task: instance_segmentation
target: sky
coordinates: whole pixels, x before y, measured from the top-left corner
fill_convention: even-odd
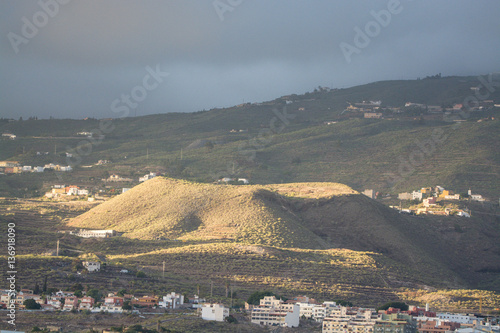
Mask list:
[[[302,94],[319,86],[341,88],[383,80],[413,79],[440,73],[444,76],[485,74],[500,71],[500,1],[494,0],[382,0],[337,1],[331,0],[148,0],[141,1],[121,0],[18,0],[0,2],[0,117],[14,118],[35,116],[39,118],[107,118],[173,112],[192,112],[236,105],[245,102],[262,102],[293,93]]]

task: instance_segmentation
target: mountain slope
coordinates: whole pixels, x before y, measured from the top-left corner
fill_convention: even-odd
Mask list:
[[[144,183],[74,219],[71,223],[72,226],[91,228],[112,228],[124,233],[127,237],[146,239],[152,239],[160,237],[187,239],[230,239],[253,243],[280,246],[312,248],[323,248],[327,245],[316,235],[301,224],[299,217],[281,207],[281,196],[263,186],[221,186],[197,183],[157,177]],[[328,195],[354,193],[348,186],[333,184],[322,184]],[[287,188],[283,191],[293,191],[293,189]]]
[[[422,273],[414,279],[424,281],[438,277],[451,285],[476,284],[497,284],[495,271],[500,268],[500,246],[494,241],[500,237],[500,231],[494,219],[434,218],[411,217],[402,215],[377,202],[355,192],[346,186],[333,183],[304,183],[249,186],[203,184],[157,177],[142,184],[113,199],[104,203],[73,219],[69,224],[76,227],[107,229],[111,228],[125,233],[125,237],[147,239],[161,237],[214,242],[227,241],[287,248],[319,249],[342,248],[358,251],[373,251]]]

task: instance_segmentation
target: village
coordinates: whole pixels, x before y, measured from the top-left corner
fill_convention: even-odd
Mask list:
[[[23,289],[15,293],[9,290],[2,290],[0,298],[0,306],[5,309],[13,309],[24,311],[51,311],[95,313],[110,313],[143,316],[143,314],[161,314],[166,312],[179,311],[183,315],[189,316],[198,315],[202,320],[237,323],[234,314],[238,313],[239,320],[243,317],[254,325],[296,328],[307,322],[314,326],[321,327],[323,333],[348,332],[370,333],[375,332],[404,333],[445,333],[449,332],[464,333],[499,332],[500,328],[497,318],[472,314],[466,314],[430,311],[428,303],[423,309],[417,306],[409,306],[400,302],[389,302],[378,309],[358,307],[343,301],[328,301],[320,302],[306,296],[298,296],[292,299],[284,300],[275,296],[261,296],[256,306],[245,302],[244,308],[239,308],[220,303],[212,303],[196,295],[187,298],[182,294],[171,292],[163,296],[151,295],[135,296],[123,290],[102,295],[97,289],[83,290],[80,284],[80,288],[71,288],[75,291],[58,291],[50,293]],[[89,267],[88,262],[86,266],[90,271],[98,271],[97,267]],[[112,328],[101,332],[113,332]],[[255,292],[260,295],[265,293]]]

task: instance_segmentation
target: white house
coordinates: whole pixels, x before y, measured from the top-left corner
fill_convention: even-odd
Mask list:
[[[40,166],[37,166],[33,168],[32,172],[44,172],[44,167]]]
[[[447,195],[446,194],[445,199],[450,200],[460,200],[460,196],[459,194],[456,194],[452,195]]]
[[[483,195],[477,194],[471,194],[470,197],[472,201],[479,201],[481,202],[486,200],[481,196]]]
[[[156,177],[157,175],[157,174],[153,172],[149,172],[151,173],[144,175],[144,176],[139,178],[139,182],[143,182]]]
[[[89,193],[90,192],[86,189],[78,189],[77,191],[77,195],[88,195]]]
[[[223,304],[204,304],[202,308],[202,319],[207,320],[218,321],[222,322],[225,318],[229,316],[229,308],[225,308]]]
[[[61,166],[60,169],[60,171],[64,172],[68,172],[73,170],[71,166]]]
[[[83,261],[83,266],[90,272],[98,272],[100,269],[100,263],[98,262],[89,261],[85,261],[84,263]]]
[[[184,296],[181,294],[177,294],[174,292],[170,292],[172,293],[165,295],[167,296],[163,296],[163,298],[159,303],[159,308],[175,309],[179,307],[180,305],[184,304]]]
[[[23,166],[22,168],[22,172],[31,172],[32,170],[32,166]]]
[[[249,184],[249,183],[248,179],[244,178],[238,178],[238,182],[243,182],[243,184]]]

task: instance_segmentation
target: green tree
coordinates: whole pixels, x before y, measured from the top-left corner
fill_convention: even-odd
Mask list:
[[[250,295],[247,301],[248,304],[255,305],[259,305],[260,303],[260,299],[264,298],[266,296],[274,296],[277,298],[279,297],[274,293],[270,291],[256,291]]]
[[[389,302],[377,308],[377,312],[379,310],[386,310],[391,307],[400,309],[402,311],[407,311],[409,307],[408,306],[406,303],[402,302]]]
[[[41,307],[41,305],[37,303],[34,299],[28,299],[24,301],[23,304],[24,305],[26,309],[40,309]]]
[[[141,278],[147,277],[146,276],[146,275],[143,271],[139,271],[136,273],[136,277]]]
[[[226,322],[231,323],[236,323],[238,322],[236,318],[232,315],[230,315],[224,319]]]
[[[102,294],[99,290],[95,289],[89,289],[91,290],[87,291],[87,296],[93,297],[96,302],[100,300],[102,298]]]

